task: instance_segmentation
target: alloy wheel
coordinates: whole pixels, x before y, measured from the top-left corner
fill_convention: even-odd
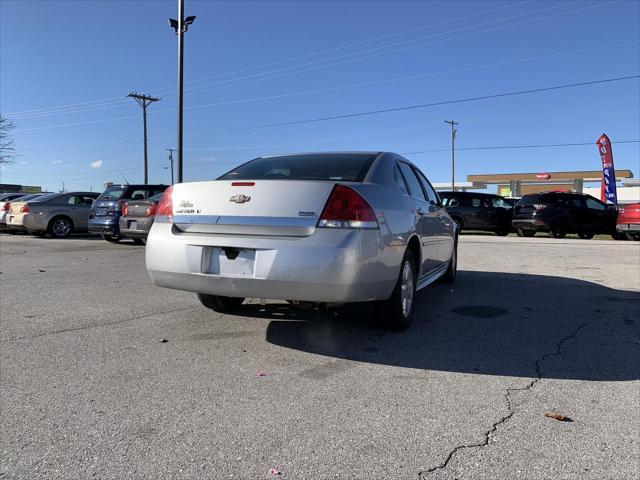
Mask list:
[[[405,261],[402,272],[401,289],[401,301],[402,313],[404,317],[408,317],[411,312],[413,302],[414,290],[414,276],[411,262]]]

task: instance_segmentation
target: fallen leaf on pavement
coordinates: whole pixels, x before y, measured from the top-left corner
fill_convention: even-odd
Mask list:
[[[38,269],[39,272],[46,272],[46,270],[42,269]]]
[[[545,413],[544,416],[558,421],[567,422],[573,422],[573,420],[569,417],[556,413]]]
[[[273,468],[270,468],[269,471],[268,475],[271,476],[276,476],[280,475],[280,473],[277,469]]]
[[[267,373],[263,371],[259,370],[256,372],[256,376],[259,377],[263,377],[267,376]]]
[[[168,341],[167,339],[163,338],[158,341],[161,343],[167,343]]]

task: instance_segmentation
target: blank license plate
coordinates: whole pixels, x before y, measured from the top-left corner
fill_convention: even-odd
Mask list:
[[[255,250],[247,249],[240,249],[235,258],[229,258],[235,255],[227,255],[223,249],[218,247],[204,247],[203,252],[203,265],[205,268],[205,273],[215,274],[223,276],[253,277],[254,273],[255,257]]]
[[[135,230],[136,228],[137,230],[137,221],[130,221],[129,224],[129,229]]]

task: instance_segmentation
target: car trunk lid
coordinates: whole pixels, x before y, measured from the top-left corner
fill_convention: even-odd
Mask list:
[[[314,231],[321,213],[335,183],[330,181],[286,180],[249,180],[237,181],[218,180],[175,185],[173,192],[173,221],[177,229],[183,232],[247,235],[265,235],[303,237],[311,235]]]

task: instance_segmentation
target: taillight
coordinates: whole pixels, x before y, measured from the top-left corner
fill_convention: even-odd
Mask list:
[[[172,187],[173,186],[169,186],[164,192],[160,200],[157,205],[156,212],[156,216],[155,221],[159,221],[172,222],[173,212]]]
[[[364,198],[351,188],[347,186],[336,184],[333,189],[329,197],[323,210],[318,223],[318,227],[329,228],[350,228],[354,229],[373,228],[379,228],[374,211]]]
[[[115,208],[115,210],[116,212],[121,211],[122,213],[123,206],[126,205],[126,201],[124,200],[118,200],[116,203]]]
[[[153,201],[147,209],[146,208],[145,215],[146,217],[153,216],[156,214],[157,206],[158,205],[154,202]]]
[[[2,207],[2,211],[8,212],[10,209],[10,202],[5,202]]]
[[[128,216],[128,205],[126,202],[122,204],[122,216]]]
[[[20,213],[27,213],[29,212],[29,208],[28,204],[23,204],[20,209]]]

